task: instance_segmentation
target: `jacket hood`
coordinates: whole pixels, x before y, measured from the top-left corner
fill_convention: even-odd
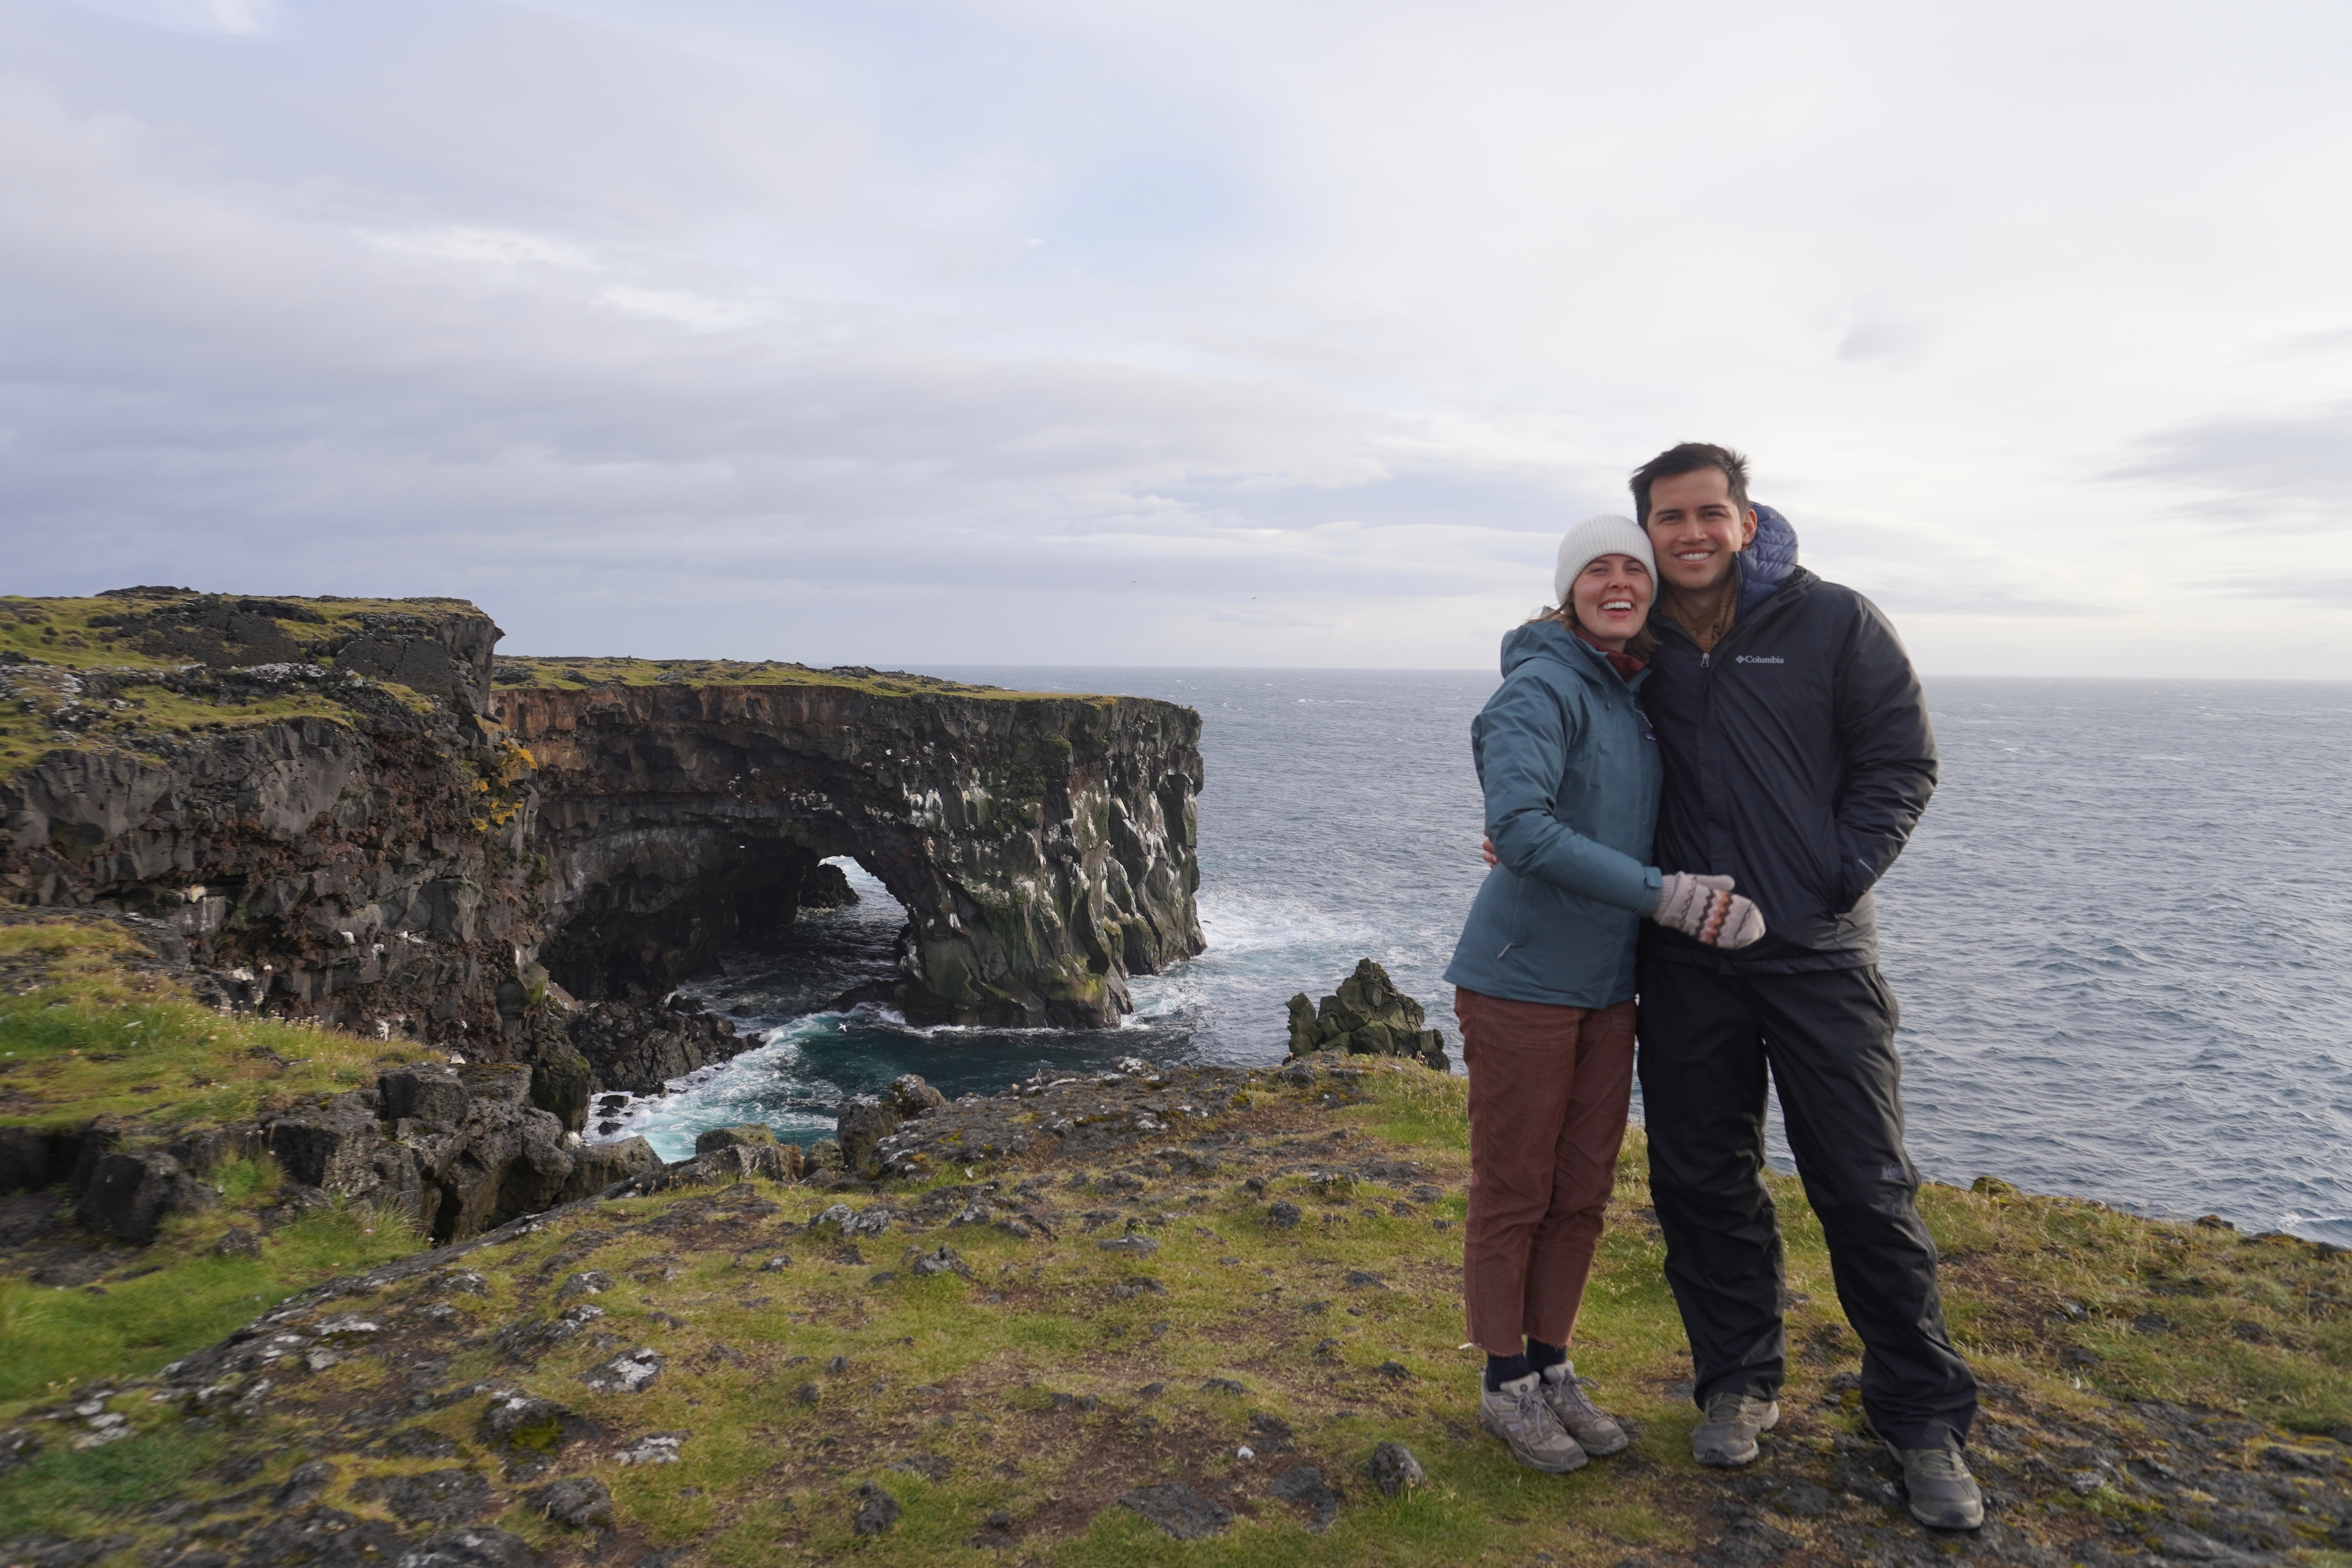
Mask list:
[[[1734,564],[1739,575],[1738,611],[1742,616],[1748,615],[1800,574],[1799,543],[1794,529],[1777,509],[1759,504],[1755,506],[1759,531],[1748,549],[1735,558]]]
[[[1601,652],[1558,621],[1536,620],[1514,628],[1503,637],[1500,666],[1504,678],[1533,660],[1547,659],[1572,669],[1598,684],[1605,675],[1613,682],[1617,678]]]
[[[1799,566],[1799,544],[1797,535],[1786,518],[1774,508],[1759,504],[1753,507],[1758,521],[1758,532],[1746,553],[1748,580],[1776,586],[1791,575]]]

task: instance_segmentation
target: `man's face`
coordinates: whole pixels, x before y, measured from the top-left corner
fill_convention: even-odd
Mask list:
[[[1664,584],[1685,592],[1705,592],[1717,587],[1733,570],[1733,557],[1753,542],[1758,528],[1754,511],[1737,508],[1731,498],[1728,477],[1719,468],[1708,468],[1656,480],[1652,486],[1646,526]]]

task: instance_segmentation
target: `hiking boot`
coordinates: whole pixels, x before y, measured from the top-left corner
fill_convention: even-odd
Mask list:
[[[1750,1464],[1759,1457],[1758,1435],[1776,1426],[1780,1413],[1776,1400],[1761,1399],[1726,1390],[1711,1396],[1705,1405],[1703,1417],[1692,1432],[1691,1446],[1694,1458],[1702,1465],[1727,1468]]]
[[[1562,1426],[1543,1395],[1540,1375],[1532,1373],[1503,1384],[1500,1390],[1483,1392],[1481,1405],[1482,1423],[1487,1430],[1504,1440],[1518,1462],[1543,1472],[1563,1474],[1587,1463],[1585,1451]]]
[[[1630,1444],[1630,1436],[1613,1417],[1598,1408],[1588,1396],[1587,1388],[1595,1384],[1577,1375],[1571,1362],[1545,1369],[1541,1375],[1543,1398],[1561,1425],[1589,1456],[1602,1457],[1621,1451]]]
[[[1984,1512],[1980,1489],[1958,1450],[1940,1448],[1901,1449],[1889,1443],[1887,1447],[1902,1466],[1909,1512],[1919,1523],[1935,1530],[1974,1531],[1984,1523]]]

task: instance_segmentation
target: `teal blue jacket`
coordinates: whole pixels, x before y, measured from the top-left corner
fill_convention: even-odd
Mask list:
[[[1458,986],[1504,999],[1581,1007],[1607,1006],[1633,996],[1635,941],[1641,915],[1654,906],[1662,877],[1650,858],[1663,778],[1659,747],[1636,696],[1647,670],[1627,681],[1592,647],[1558,623],[1544,621],[1516,627],[1502,642],[1503,681],[1471,727],[1474,755],[1485,798],[1486,829],[1499,861],[1480,888],[1444,978]]]

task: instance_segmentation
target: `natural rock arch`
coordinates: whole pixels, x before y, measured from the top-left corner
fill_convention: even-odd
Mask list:
[[[1194,799],[1200,782],[1197,714],[1173,705],[1125,699],[1025,697],[963,689],[882,694],[856,685],[679,684],[501,689],[492,698],[498,719],[534,759],[535,816],[526,836],[546,915],[541,959],[557,982],[588,998],[657,990],[714,964],[720,947],[773,938],[811,899],[824,858],[851,855],[908,911],[898,981],[874,993],[919,1022],[1105,1026],[1129,1006],[1125,980],[1200,951]]]

